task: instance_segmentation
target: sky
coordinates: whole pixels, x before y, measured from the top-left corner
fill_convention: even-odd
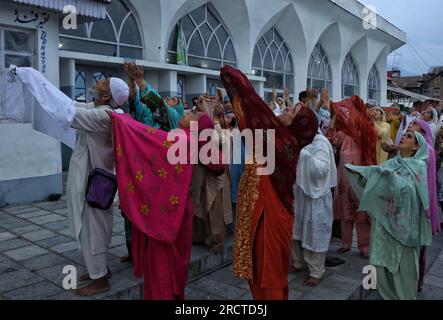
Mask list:
[[[430,66],[443,65],[443,0],[359,0],[362,4],[374,6],[378,14],[402,30],[407,33],[408,43],[396,51],[399,55],[391,55],[388,60],[388,69],[398,65],[404,76],[413,75],[420,75],[428,72]]]

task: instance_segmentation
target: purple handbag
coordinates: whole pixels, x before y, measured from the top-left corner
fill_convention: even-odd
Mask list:
[[[91,207],[103,210],[108,210],[111,206],[115,197],[117,190],[117,180],[115,175],[106,171],[102,169],[96,168],[89,174],[85,198],[87,202]]]

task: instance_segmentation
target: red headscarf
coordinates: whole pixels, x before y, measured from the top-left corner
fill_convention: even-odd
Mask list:
[[[362,166],[377,165],[376,153],[377,135],[376,131],[366,112],[366,108],[364,102],[357,95],[336,103],[331,103],[331,107],[336,115],[336,127],[337,131],[341,131],[352,138],[359,148],[361,152],[362,162]]]
[[[274,172],[271,177],[274,187],[277,191],[283,204],[289,212],[293,213],[293,186],[296,180],[296,170],[300,152],[302,148],[311,143],[318,131],[318,121],[314,112],[307,108],[302,108],[296,116],[292,123],[289,127],[285,127],[268,106],[260,97],[256,92],[249,80],[242,72],[229,66],[225,66],[221,71],[221,77],[225,88],[235,108],[235,104],[239,104],[243,120],[245,124],[240,129],[275,129],[276,161],[276,167]]]

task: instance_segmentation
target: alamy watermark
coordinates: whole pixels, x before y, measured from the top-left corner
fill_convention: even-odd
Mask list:
[[[180,129],[171,130],[168,134],[168,139],[169,146],[167,156],[168,161],[171,165],[182,164],[201,164],[205,165],[212,164],[255,164],[259,166],[257,169],[257,175],[270,175],[274,173],[276,160],[275,153],[275,129],[270,129],[266,130],[262,129],[253,130],[249,129],[240,130],[236,129],[231,130],[225,129],[218,131],[214,129],[205,129],[198,132],[198,121],[191,121],[190,128],[190,138],[184,130]],[[244,152],[242,152],[242,143],[244,146]],[[231,141],[231,136],[234,137]]]
[[[63,8],[63,13],[67,15],[63,18],[62,25],[62,27],[66,30],[77,29],[77,13],[78,11],[75,5],[65,5]]]
[[[76,290],[77,288],[77,270],[75,266],[69,265],[65,265],[63,268],[62,273],[67,275],[63,278],[62,283],[62,285],[65,290]]]
[[[366,265],[363,269],[362,273],[367,275],[363,278],[362,284],[364,289],[367,290],[376,290],[377,288],[377,271],[375,266],[371,265]]]

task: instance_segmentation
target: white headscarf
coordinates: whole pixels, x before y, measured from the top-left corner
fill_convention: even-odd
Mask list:
[[[311,198],[316,199],[320,198],[327,194],[333,187],[337,186],[337,168],[335,162],[334,153],[331,145],[328,139],[321,134],[317,134],[312,143],[301,150],[297,168],[297,175],[296,184],[302,189],[305,194]]]

